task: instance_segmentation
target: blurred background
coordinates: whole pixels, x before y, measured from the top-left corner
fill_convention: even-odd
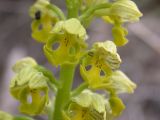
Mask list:
[[[137,4],[144,15],[139,23],[129,24],[127,26],[129,33],[128,38],[130,41],[125,47],[119,48],[119,52],[123,61],[121,68],[138,86],[134,94],[130,95],[122,95],[123,100],[126,105],[126,109],[118,120],[160,120],[160,0],[134,0]],[[38,63],[45,66],[54,71],[57,76],[58,73],[59,72],[52,68],[43,54],[42,45],[34,41],[31,37],[31,31],[30,26],[31,20],[28,14],[28,10],[30,6],[35,0],[0,0],[0,110],[15,114],[19,114],[16,107],[19,104],[9,95],[9,83],[14,74],[11,70],[11,66],[19,59],[26,56],[30,56],[36,59]],[[107,39],[111,39],[111,26],[105,24],[100,20],[95,20],[92,24],[88,31],[90,37],[89,38],[88,42],[90,45],[95,41],[103,41]],[[54,3],[63,9],[65,9],[64,0],[50,0]],[[77,80],[75,84],[76,86],[81,80],[78,69],[77,69],[75,78]],[[37,118],[38,120],[42,118]]]

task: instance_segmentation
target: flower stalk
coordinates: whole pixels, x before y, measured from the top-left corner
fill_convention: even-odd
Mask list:
[[[70,93],[72,86],[74,74],[75,69],[75,65],[73,64],[63,64],[61,65],[60,76],[59,80],[60,82],[60,87],[57,92],[55,103],[55,106],[52,106],[55,108],[53,114],[53,119],[56,120],[61,120],[63,119],[62,112],[65,107],[66,106],[70,99]]]

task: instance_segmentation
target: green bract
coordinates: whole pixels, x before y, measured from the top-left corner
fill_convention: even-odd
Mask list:
[[[46,56],[51,63],[56,66],[59,65],[66,63],[74,64],[78,62],[80,57],[84,54],[84,52],[86,45],[85,41],[86,37],[86,32],[85,30],[78,20],[79,19],[72,18],[70,19],[65,21],[61,21],[56,24],[51,33],[52,33],[52,37],[49,39],[47,43],[44,47],[44,52]]]
[[[104,97],[98,94],[94,93],[90,92],[92,91],[86,90],[84,91],[79,95],[73,98],[72,98],[71,102],[69,106],[68,113],[68,117],[69,115],[70,120],[106,120],[106,116],[106,112],[108,112],[107,114],[111,114],[106,109],[107,106],[107,109],[111,111],[110,107],[107,103],[106,105],[106,101]]]
[[[59,19],[57,15],[51,10],[47,7],[50,4],[48,0],[37,0],[37,2],[31,7],[30,11],[30,15],[33,19],[32,26],[31,24],[32,28],[32,37],[36,40],[40,42],[41,42],[45,43],[50,36],[50,32],[53,26]]]
[[[20,101],[20,111],[27,114],[34,115],[41,113],[44,107],[48,102],[48,87],[47,83],[48,79],[47,77],[43,75],[43,73],[36,70],[30,63],[31,57],[30,59],[26,58],[28,60],[23,59],[23,60],[18,62],[17,65],[20,63],[19,65],[24,65],[24,63],[28,63],[28,66],[27,64],[21,69],[16,73],[15,77],[11,80],[10,87],[10,91],[13,97]],[[29,60],[28,62],[26,61]],[[15,66],[14,68],[16,68]]]
[[[95,88],[99,83],[100,85],[105,78],[106,80],[106,76],[111,74],[112,70],[118,69],[121,62],[121,60],[117,52],[117,50],[115,44],[111,41],[107,41],[103,43],[99,42],[94,44],[93,49],[90,50],[87,55],[83,58],[82,63],[80,67],[80,71],[82,76],[84,80],[88,82],[91,88]],[[88,66],[89,68],[89,69],[87,68]]]

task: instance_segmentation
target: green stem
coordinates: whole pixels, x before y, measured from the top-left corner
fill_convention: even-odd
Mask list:
[[[86,21],[84,20],[88,18],[92,15],[93,15],[96,10],[107,8],[111,7],[111,3],[104,3],[91,7],[87,10],[79,17],[80,21]]]
[[[55,5],[51,4],[50,4],[46,6],[48,7],[46,8],[48,8],[54,11],[58,16],[61,20],[65,20],[66,18],[64,14],[60,8]]]
[[[83,83],[74,90],[71,94],[72,97],[79,95],[82,91],[88,88],[88,83],[84,82],[86,83]]]
[[[62,66],[61,64],[60,77],[61,87],[58,89],[56,97],[54,109],[53,116],[53,120],[63,120],[62,113],[63,110],[69,101],[70,99],[70,93],[72,86],[73,80],[75,69],[75,65],[69,64],[63,64]]]
[[[66,0],[67,10],[68,14],[67,12],[67,18],[77,18],[78,17],[79,5],[79,0]]]

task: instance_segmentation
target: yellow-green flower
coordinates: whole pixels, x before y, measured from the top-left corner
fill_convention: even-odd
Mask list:
[[[56,65],[54,66],[60,65],[66,62],[67,63],[73,64],[77,63],[79,59],[84,53],[84,52],[86,45],[85,41],[86,37],[86,31],[84,27],[81,24],[78,19],[74,18],[72,18],[70,19],[65,21],[61,21],[56,24],[51,33],[52,33],[52,37],[49,39],[47,43],[44,47],[44,52],[49,61],[53,64],[51,65]]]
[[[35,61],[31,58],[25,58],[17,62],[13,68],[16,73],[16,74],[12,80],[11,79],[10,88],[10,92],[15,99],[19,100],[20,104],[20,108],[19,106],[20,111],[26,114],[33,115],[35,115],[40,113],[44,110],[43,109],[48,102],[48,87],[47,82],[49,78],[48,78],[41,72],[40,72],[33,67],[37,65],[36,64]]]
[[[71,102],[69,106],[68,113],[68,118],[70,118],[70,120],[106,120],[106,112],[111,115],[111,113],[108,113],[110,112],[106,110],[106,106],[107,108],[107,109],[111,111],[110,108],[110,107],[106,102],[105,98],[103,96],[96,93],[92,93],[91,91],[87,90],[84,91],[79,95],[73,98],[72,98]],[[109,117],[108,115],[107,117]],[[109,120],[111,120],[110,118]]]
[[[99,42],[94,44],[93,49],[90,50],[87,55],[83,58],[82,63],[80,66],[80,72],[84,80],[89,84],[91,88],[95,88],[97,85],[101,84],[103,80],[107,78],[105,77],[109,75],[112,73],[112,70],[115,70],[119,68],[121,61],[121,60],[117,52],[116,45],[111,41],[107,41],[105,42]]]
[[[122,26],[124,22],[135,22],[139,20],[139,19],[142,15],[142,14],[139,10],[135,3],[133,1],[129,0],[118,0],[114,2],[113,1],[111,8],[109,8],[105,10],[99,10],[102,11],[100,12],[105,11],[106,15],[102,16],[102,19],[107,22],[114,25],[114,27],[112,29],[113,40],[116,45],[118,46],[122,46],[128,43],[128,41],[126,37],[127,33],[128,34],[127,30],[123,27]]]
[[[50,32],[55,23],[59,20],[58,16],[51,10],[48,8],[46,7],[50,4],[48,0],[37,0],[37,2],[31,7],[30,11],[30,15],[32,18],[33,19],[32,23],[31,27],[32,25],[32,37],[36,40],[40,42],[41,42],[45,43],[51,35]]]
[[[83,58],[82,63],[80,66],[80,72],[83,79],[88,83],[90,88],[93,89],[102,89],[107,91],[111,93],[123,93],[127,92],[128,93],[132,93],[136,87],[136,85],[122,72],[115,69],[118,69],[121,62],[121,60],[117,52],[117,50],[115,44],[111,41],[107,41],[103,43],[95,43],[93,49]]]

